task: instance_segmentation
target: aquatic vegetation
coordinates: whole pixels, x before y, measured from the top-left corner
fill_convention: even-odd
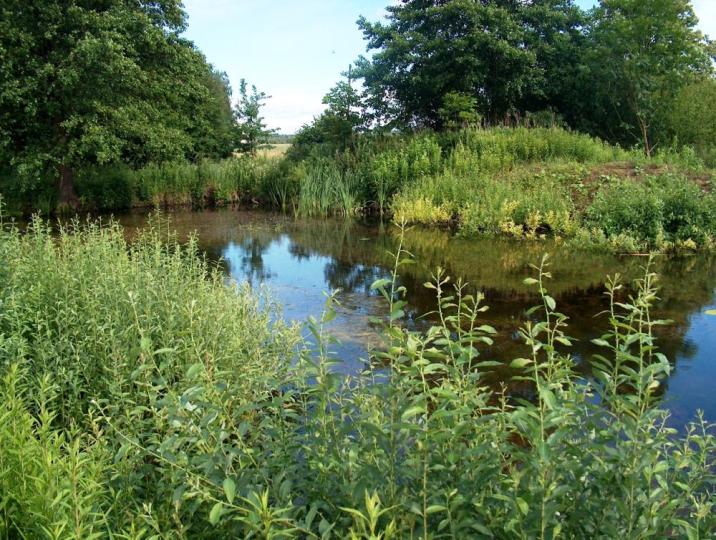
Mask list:
[[[199,207],[265,200],[267,205],[280,207],[291,191],[286,184],[286,173],[281,160],[262,156],[256,157],[243,156],[219,161],[204,161],[196,164],[188,163],[169,163],[151,164],[135,170],[122,166],[87,168],[77,178],[77,192],[88,209],[103,210],[120,210],[140,206],[163,208],[179,206]]]
[[[303,217],[318,216],[338,215],[349,216],[355,214],[361,206],[358,195],[358,178],[350,171],[342,171],[335,162],[324,160],[317,160],[302,168],[298,180],[300,188],[298,194],[297,213]]]
[[[232,288],[197,254],[194,242],[182,248],[157,227],[129,246],[117,226],[72,226],[55,238],[37,221],[26,234],[0,232],[1,292],[0,329],[0,536],[88,538],[93,535],[134,538],[173,535],[195,537],[339,538],[468,537],[709,537],[716,529],[713,501],[715,439],[705,419],[680,434],[664,426],[665,413],[658,409],[658,392],[670,368],[656,347],[652,331],[661,323],[650,312],[657,295],[653,274],[648,268],[629,294],[617,278],[606,282],[611,308],[605,319],[596,379],[587,385],[575,375],[567,323],[549,292],[550,262],[544,258],[524,286],[536,288],[540,300],[520,332],[529,354],[498,361],[485,354],[495,335],[484,300],[438,270],[425,287],[437,297],[436,324],[421,333],[403,327],[406,290],[396,281],[397,270],[409,262],[400,236],[393,258],[394,276],[372,284],[388,306],[382,323],[384,343],[362,373],[350,379],[337,375],[326,326],[335,315],[335,298],[329,294],[323,314],[306,322],[315,344],[297,347],[297,330],[285,327],[247,288]],[[492,370],[508,368],[514,380],[496,391],[485,382]]]

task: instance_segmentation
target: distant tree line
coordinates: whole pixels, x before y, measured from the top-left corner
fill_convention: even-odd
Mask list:
[[[351,73],[326,96],[327,111],[298,133],[297,143],[307,145],[321,142],[333,148],[350,146],[353,132],[367,129],[398,130],[428,128],[440,131],[468,125],[524,124],[528,120],[557,122],[626,146],[640,144],[648,155],[658,144],[670,144],[676,139],[692,145],[704,144],[703,135],[710,135],[710,145],[716,144],[712,128],[697,128],[705,124],[698,115],[715,109],[714,46],[697,28],[698,21],[689,0],[602,0],[592,11],[583,11],[571,0],[403,0],[387,7],[388,21],[373,23],[361,17],[358,22],[373,56],[359,58]]]
[[[231,89],[227,76],[210,65],[193,44],[181,36],[186,27],[186,16],[180,0],[44,0],[40,2],[5,0],[0,5],[0,170],[4,191],[31,192],[53,183],[61,203],[75,205],[74,178],[79,168],[118,163],[139,167],[146,163],[228,157],[235,149],[252,152],[270,135],[258,111],[266,96],[242,81],[238,105],[232,108]]]

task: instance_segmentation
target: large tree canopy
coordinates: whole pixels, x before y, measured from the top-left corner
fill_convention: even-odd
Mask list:
[[[456,103],[475,103],[478,113],[491,120],[501,120],[505,114],[526,104],[549,105],[556,89],[550,77],[556,70],[564,70],[573,57],[567,54],[578,35],[581,12],[573,6],[571,0],[535,0],[528,2],[520,0],[403,0],[400,4],[388,6],[388,23],[371,23],[364,19],[358,20],[370,49],[377,50],[372,59],[361,58],[358,64],[358,73],[363,79],[377,119],[391,119],[405,125],[442,127],[445,115],[440,113]]]
[[[592,14],[585,57],[589,75],[583,93],[584,99],[593,98],[592,116],[594,125],[601,136],[624,143],[641,141],[647,154],[651,152],[654,137],[664,130],[663,121],[667,110],[682,87],[707,76],[713,71],[708,44],[697,27],[698,21],[689,0],[602,0]],[[662,125],[655,125],[661,119]]]
[[[590,13],[583,12],[570,0],[403,0],[388,7],[387,22],[371,23],[363,18],[358,21],[373,57],[359,59],[357,74],[364,80],[366,114],[376,124],[391,127],[428,127],[440,129],[475,123],[480,117],[489,123],[499,123],[529,111],[553,110],[572,126],[623,144],[642,143],[649,154],[657,137],[666,137],[667,108],[684,85],[709,77],[714,67],[710,58],[711,45],[696,28],[697,21],[689,0],[602,0]]]
[[[185,17],[180,0],[44,0],[40,2],[5,0],[0,5],[0,157],[15,175],[15,180],[29,186],[51,176],[58,179],[61,201],[73,203],[73,171],[83,164],[104,164],[120,161],[136,165],[148,162],[227,154],[231,149],[231,139],[227,136],[226,121],[231,122],[226,79],[214,72],[194,46],[180,36],[185,27]]]

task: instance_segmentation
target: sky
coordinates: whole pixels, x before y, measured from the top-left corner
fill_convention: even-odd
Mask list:
[[[270,96],[263,113],[269,127],[278,128],[285,134],[293,133],[323,110],[322,98],[360,54],[366,54],[365,41],[355,22],[361,14],[371,21],[377,21],[385,15],[385,7],[393,0],[183,0],[188,16],[188,27],[185,36],[193,41],[215,67],[227,73],[233,88],[237,90],[241,77]],[[702,31],[716,38],[716,0],[692,0]],[[595,0],[577,0],[577,4],[588,9],[595,4]]]

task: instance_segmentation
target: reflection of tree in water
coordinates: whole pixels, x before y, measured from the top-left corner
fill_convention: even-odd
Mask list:
[[[378,279],[386,276],[387,271],[381,268],[374,266],[368,266],[346,262],[342,260],[333,259],[324,267],[324,276],[331,289],[340,289],[345,292],[349,293],[362,292],[366,295],[370,293],[370,287],[373,282]]]
[[[299,262],[310,259],[312,252],[309,248],[302,244],[292,241],[289,244],[288,250],[293,259]]]
[[[499,331],[493,346],[483,352],[483,359],[510,359],[525,355],[524,346],[515,335],[516,329],[526,320],[525,309],[538,301],[534,291],[522,282],[531,273],[530,264],[538,262],[544,252],[551,254],[553,279],[547,283],[559,309],[570,317],[567,333],[576,339],[569,351],[580,361],[580,371],[588,376],[592,355],[603,351],[592,344],[591,339],[599,336],[610,326],[607,316],[594,317],[607,307],[603,284],[606,276],[619,272],[627,284],[643,274],[644,258],[626,257],[576,250],[551,242],[519,242],[500,239],[460,238],[438,229],[413,228],[405,234],[405,247],[415,255],[415,264],[400,268],[399,282],[408,288],[409,318],[435,309],[435,293],[422,287],[438,266],[444,267],[454,280],[461,276],[471,283],[470,292],[481,289],[490,308],[479,321],[493,326]],[[395,229],[366,226],[361,223],[329,220],[265,220],[257,223],[238,222],[241,213],[191,214],[193,220],[201,218],[200,240],[211,260],[222,254],[232,275],[255,282],[271,278],[274,274],[266,265],[266,252],[281,237],[287,262],[297,265],[314,257],[325,257],[329,259],[323,270],[326,287],[358,293],[368,291],[373,280],[386,276],[393,263],[387,251],[395,251],[397,241]],[[692,325],[691,317],[713,301],[716,281],[716,258],[708,255],[676,258],[657,257],[652,268],[659,276],[660,298],[654,309],[654,317],[672,320],[671,324],[656,330],[658,347],[672,362],[681,363],[704,354],[697,342],[690,341],[686,335]],[[414,321],[420,327],[431,324],[432,319],[428,317]],[[195,228],[195,220],[186,225]]]
[[[258,284],[270,278],[274,275],[266,265],[264,259],[265,254],[274,239],[269,236],[248,234],[238,242],[230,242],[227,247],[223,250],[223,257],[227,262],[232,276],[236,277],[240,276],[252,285]]]

